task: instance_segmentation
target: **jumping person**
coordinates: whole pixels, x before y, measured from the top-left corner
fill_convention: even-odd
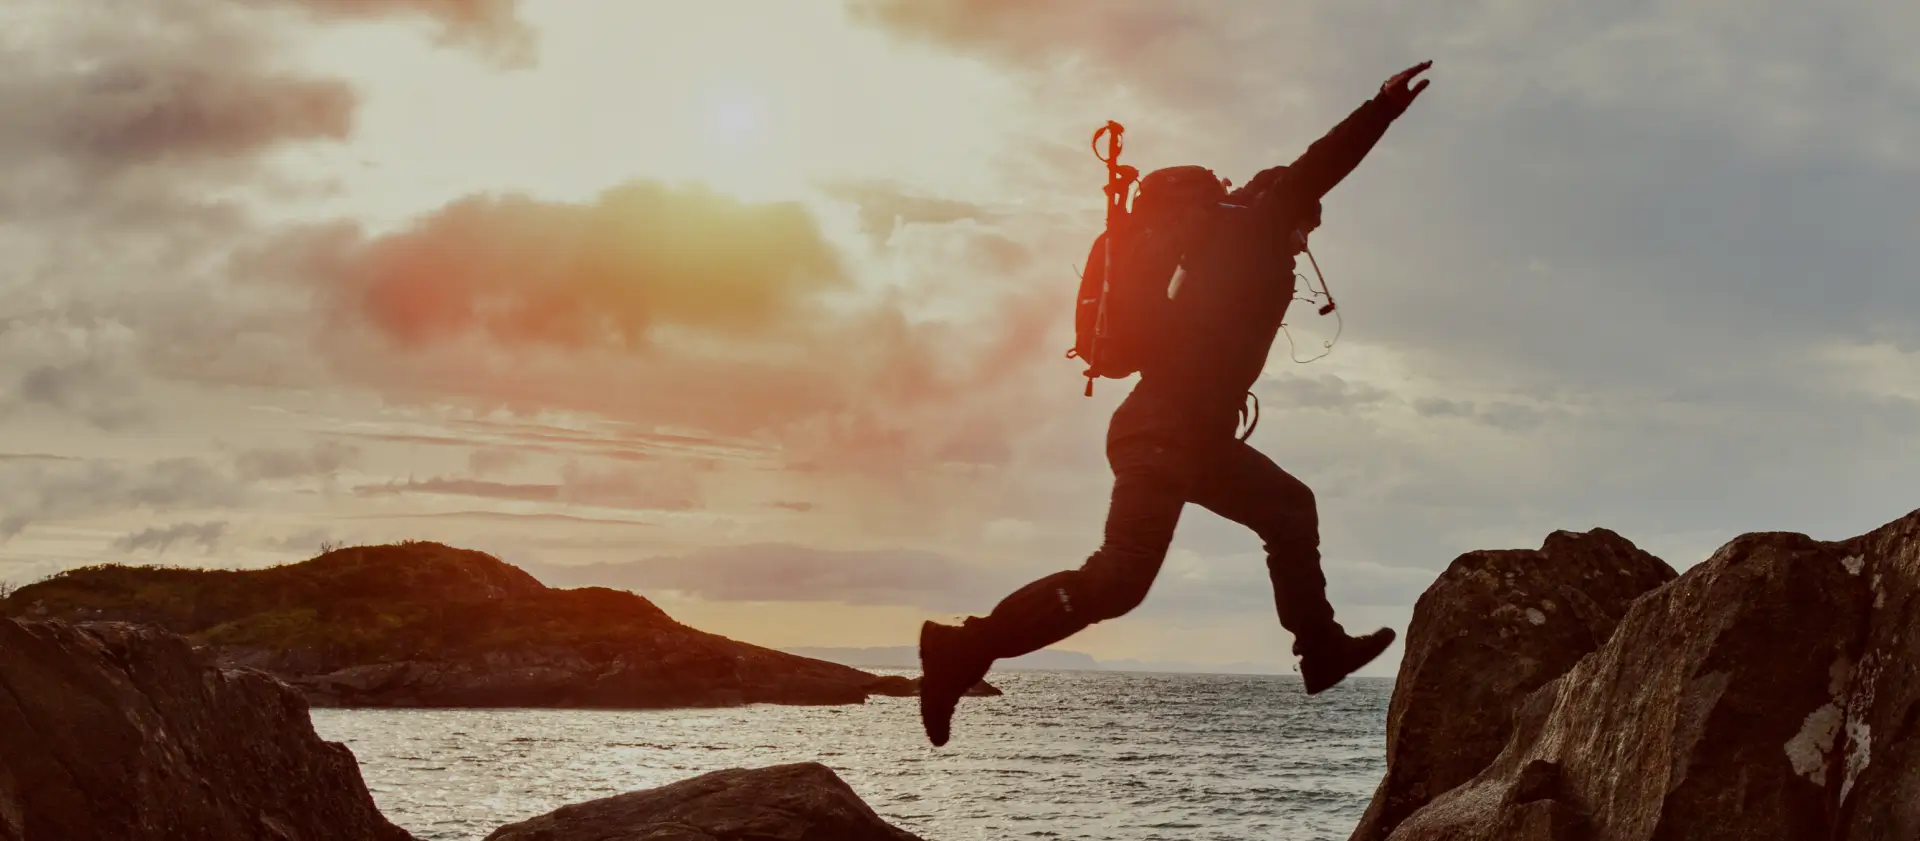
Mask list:
[[[1428,60],[1393,76],[1368,100],[1289,165],[1267,169],[1231,195],[1207,172],[1216,194],[1201,206],[1225,211],[1206,216],[1207,230],[1184,255],[1182,276],[1172,285],[1180,300],[1166,328],[1173,338],[1139,367],[1140,381],[1110,418],[1105,447],[1114,478],[1102,545],[1077,569],[1046,575],[1006,597],[986,617],[969,617],[957,627],[925,621],[919,642],[923,675],[920,698],[923,725],[933,746],[948,742],[952,715],[962,694],[986,676],[995,661],[1041,650],[1099,622],[1123,616],[1143,602],[1163,562],[1184,506],[1190,501],[1253,530],[1263,542],[1280,625],[1293,635],[1305,692],[1317,695],[1379,656],[1396,638],[1388,627],[1354,638],[1335,619],[1321,566],[1315,497],[1309,488],[1235,434],[1293,296],[1294,261],[1321,220],[1321,198],[1348,175],[1429,83],[1412,79],[1432,65]],[[1199,167],[1168,167],[1141,180],[1141,204],[1156,187]]]

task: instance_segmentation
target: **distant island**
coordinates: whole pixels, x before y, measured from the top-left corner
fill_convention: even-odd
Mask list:
[[[881,647],[788,647],[781,650],[795,655],[837,663],[853,667],[899,669],[916,669],[920,667],[917,648],[910,646],[885,646]],[[1083,653],[1048,649],[1019,657],[995,662],[995,670],[1022,670],[1094,671],[1104,668],[1095,658]]]
[[[222,666],[258,668],[296,687],[314,706],[671,708],[731,706],[760,703],[811,705],[862,704],[872,695],[912,695],[918,682],[872,674],[849,666],[740,642],[682,625],[641,595],[600,587],[555,589],[491,555],[432,542],[410,541],[394,544],[340,548],[302,562],[249,571],[108,564],[76,568],[19,588],[0,602],[0,618],[121,621],[153,626],[184,636]],[[971,694],[999,694],[984,683]]]

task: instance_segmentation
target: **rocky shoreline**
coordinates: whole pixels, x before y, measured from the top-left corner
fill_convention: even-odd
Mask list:
[[[1418,601],[1388,716],[1385,775],[1350,841],[1717,841],[1910,841],[1920,837],[1920,516],[1920,510],[1860,537],[1827,542],[1792,533],[1743,534],[1682,574],[1608,530],[1552,533],[1538,550],[1473,551],[1456,559]],[[306,694],[265,671],[220,662],[215,651],[161,628],[127,622],[13,618],[0,623],[0,841],[71,839],[411,839],[377,811],[350,750],[314,734]],[[493,841],[609,841],[622,838],[699,841],[908,841],[917,837],[885,821],[828,767],[804,764],[727,770],[565,807],[497,828]],[[878,692],[907,693],[912,683],[903,677]]]
[[[368,841],[411,841],[412,835],[389,822],[376,807],[350,749],[317,736],[303,698],[287,685],[259,671],[217,668],[180,636],[136,624],[0,620],[0,791],[0,841],[236,839],[364,839]]]
[[[350,749],[317,736],[301,693],[256,669],[221,667],[176,634],[130,623],[0,620],[0,798],[0,841],[183,841],[413,841],[414,836],[389,822],[377,809]],[[577,804],[498,828],[489,839],[539,841],[634,838],[739,841],[775,838],[799,841],[916,841],[916,837],[884,822],[829,768],[813,763],[716,772],[655,789]]]
[[[1746,533],[1680,575],[1612,532],[1554,533],[1538,552],[1470,553],[1456,560],[1418,603],[1388,718],[1387,772],[1351,841],[1732,841],[1910,841],[1920,837],[1920,517],[1920,510],[1858,537],[1827,542],[1788,532]]]

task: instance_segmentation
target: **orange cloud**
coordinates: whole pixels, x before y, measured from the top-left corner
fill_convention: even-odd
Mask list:
[[[772,444],[788,464],[883,470],[934,462],[998,463],[1012,455],[1006,438],[1028,427],[1045,391],[1077,398],[1073,365],[1061,359],[1075,283],[1062,268],[1036,284],[1035,249],[1005,233],[968,227],[941,234],[925,260],[910,254],[908,272],[931,272],[940,279],[866,295],[855,285],[847,263],[800,205],[747,204],[699,189],[632,183],[578,205],[517,197],[474,197],[455,202],[405,230],[371,239],[350,226],[308,231],[257,253],[240,265],[244,273],[291,277],[315,293],[325,325],[319,341],[340,372],[403,400],[455,400],[487,410],[582,411],[631,422],[635,433],[678,430]],[[971,298],[965,310],[946,306],[955,289]]]
[[[476,333],[502,345],[613,346],[635,347],[647,344],[653,326],[668,324],[727,332],[751,331],[796,312],[809,293],[840,284],[844,279],[839,257],[804,210],[796,204],[749,205],[699,188],[678,189],[651,182],[637,182],[607,191],[589,205],[546,202],[520,196],[477,196],[457,201],[400,233],[369,239],[346,227],[314,232],[286,244],[280,252],[328,298],[404,345]]]

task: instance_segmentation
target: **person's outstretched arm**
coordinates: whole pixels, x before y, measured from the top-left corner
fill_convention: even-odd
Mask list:
[[[1384,134],[1389,126],[1430,83],[1424,79],[1410,87],[1413,77],[1431,67],[1432,61],[1426,61],[1400,72],[1383,83],[1378,94],[1365,102],[1288,166],[1257,175],[1247,186],[1266,180],[1259,204],[1272,212],[1283,210],[1275,204],[1284,203],[1303,208],[1317,202],[1354,170]]]

